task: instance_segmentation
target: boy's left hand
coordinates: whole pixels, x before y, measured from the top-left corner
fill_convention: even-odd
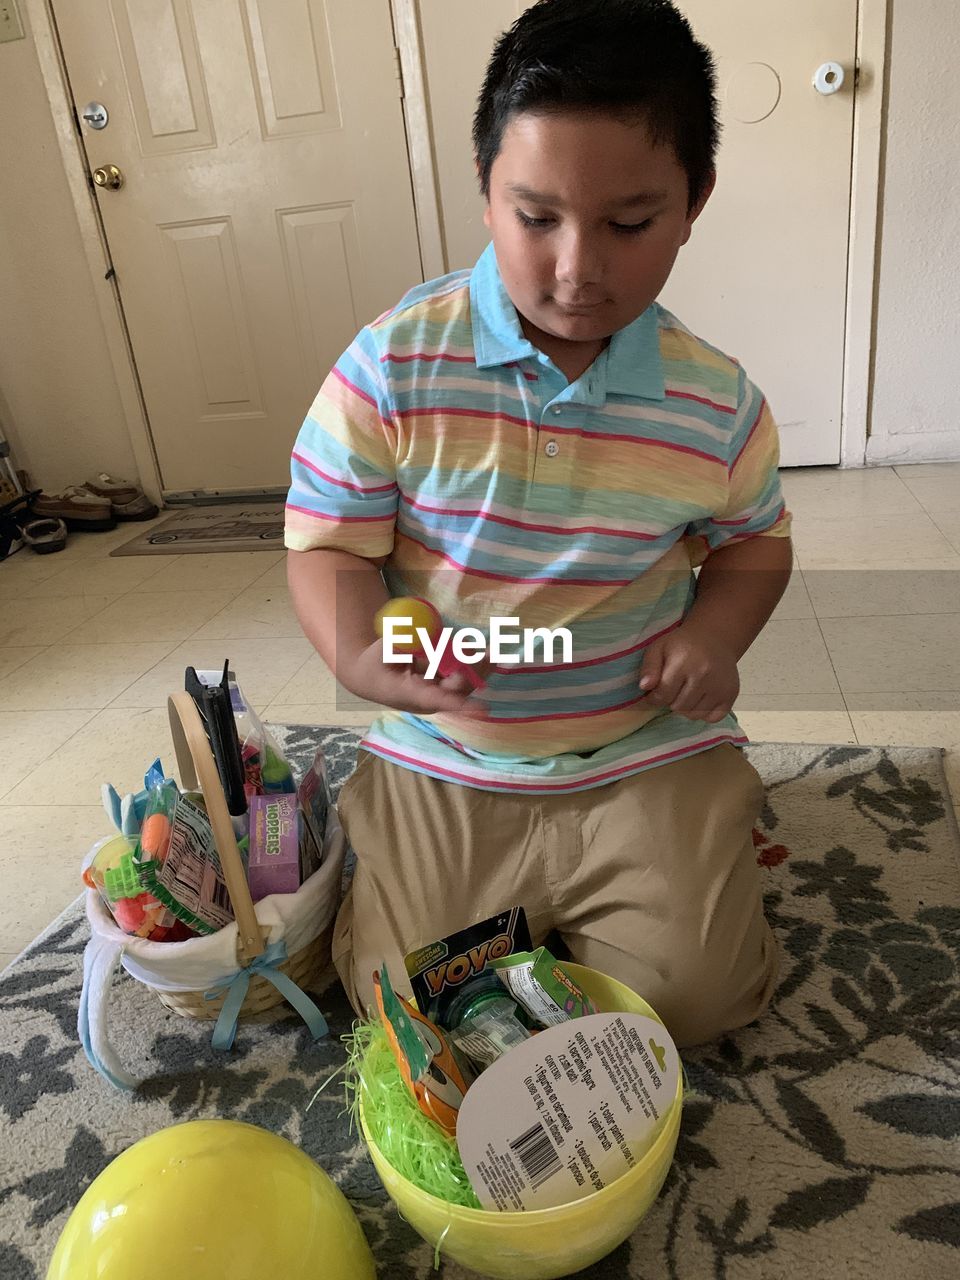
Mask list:
[[[647,700],[655,706],[668,707],[675,713],[690,719],[716,723],[729,713],[739,692],[740,684],[735,654],[691,624],[687,622],[651,644],[644,652],[641,668],[640,688],[647,693]]]

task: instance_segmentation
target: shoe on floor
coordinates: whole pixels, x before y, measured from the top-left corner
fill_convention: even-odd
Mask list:
[[[22,540],[38,554],[49,554],[62,551],[66,545],[68,533],[67,527],[63,520],[58,518],[45,518],[29,521],[22,526]]]
[[[109,500],[113,514],[118,521],[138,521],[151,519],[159,513],[156,505],[152,503],[139,486],[129,481],[113,477],[106,473],[100,473],[95,479],[85,481],[83,488],[95,495]]]
[[[96,495],[79,486],[72,486],[57,494],[40,493],[32,500],[31,507],[33,515],[38,518],[62,519],[69,529],[81,531],[103,531],[115,528],[116,520],[112,513],[110,500]]]

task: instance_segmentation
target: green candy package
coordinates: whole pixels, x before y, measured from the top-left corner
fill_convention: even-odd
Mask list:
[[[510,994],[538,1025],[546,1027],[558,1024],[567,1020],[597,1013],[595,1005],[572,978],[561,962],[557,961],[544,946],[534,951],[514,954],[504,958],[493,960],[491,966]]]
[[[211,934],[226,926],[234,917],[209,818],[204,810],[187,796],[178,794],[175,784],[169,783],[152,794],[134,860],[142,883],[177,919],[199,934]]]

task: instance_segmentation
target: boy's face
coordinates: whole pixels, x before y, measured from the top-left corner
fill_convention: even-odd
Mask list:
[[[627,122],[604,114],[522,114],[511,119],[492,169],[485,223],[491,232],[504,287],[523,319],[547,336],[576,344],[602,341],[637,318],[657,298],[710,192],[690,211],[687,175],[670,146],[653,146],[643,121]]]

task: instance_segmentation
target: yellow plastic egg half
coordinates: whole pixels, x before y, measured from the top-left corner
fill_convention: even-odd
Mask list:
[[[305,1153],[288,1141],[257,1126],[226,1120],[200,1120],[166,1128],[138,1142],[113,1160],[88,1188],[68,1219],[49,1265],[47,1280],[162,1280],[180,1276],[196,1280],[261,1280],[265,1277],[304,1280],[375,1280],[376,1266],[357,1219],[339,1188]]]

